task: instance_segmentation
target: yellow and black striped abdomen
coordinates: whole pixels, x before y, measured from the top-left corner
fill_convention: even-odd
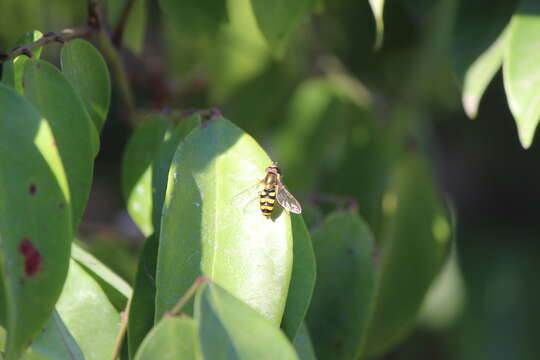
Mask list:
[[[262,214],[266,217],[271,217],[274,206],[276,200],[276,196],[275,187],[265,187],[262,191],[260,195],[260,207]]]

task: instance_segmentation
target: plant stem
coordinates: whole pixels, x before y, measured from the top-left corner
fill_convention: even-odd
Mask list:
[[[123,34],[125,29],[132,9],[135,3],[135,0],[127,0],[120,19],[113,33],[112,37],[112,42],[116,47],[120,47],[122,43]]]
[[[8,54],[0,55],[0,64],[21,55],[26,55],[31,57],[31,51],[39,47],[55,42],[59,42],[63,43],[73,38],[87,36],[96,31],[96,28],[89,26],[84,26],[82,27],[65,29],[57,32],[50,32],[46,33],[39,39],[29,44],[12,49]]]
[[[179,300],[173,308],[169,312],[165,313],[163,317],[167,317],[176,316],[180,314],[181,310],[193,296],[200,286],[211,281],[209,278],[202,276],[197,278],[190,288],[186,292]]]
[[[121,326],[118,334],[116,340],[115,347],[113,353],[112,360],[115,360],[119,358],[122,347],[127,331],[128,326],[129,314],[131,306],[132,296],[131,296],[121,317]]]
[[[135,100],[124,63],[119,53],[112,43],[108,35],[102,30],[97,35],[97,40],[103,54],[106,58],[118,87],[118,91],[127,109],[129,122],[134,126],[137,124],[134,114],[135,114]]]

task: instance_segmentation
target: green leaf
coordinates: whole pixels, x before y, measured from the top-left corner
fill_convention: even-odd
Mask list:
[[[403,337],[414,325],[425,295],[444,262],[451,242],[451,227],[446,215],[442,200],[435,187],[432,176],[423,159],[418,154],[407,154],[397,166],[383,200],[384,219],[376,288],[376,302],[370,318],[368,337],[363,355],[370,356],[381,353]]]
[[[168,120],[160,115],[149,119],[136,129],[130,138],[124,152],[124,158],[122,162],[122,184],[125,199],[126,199],[128,212],[145,236],[152,234],[154,230],[152,223],[152,212],[154,211],[152,201],[152,164],[164,140],[168,127]]]
[[[0,156],[0,183],[0,265],[5,303],[5,319],[8,335],[6,349],[6,360],[17,359],[29,342],[45,324],[52,312],[56,301],[61,292],[67,272],[72,235],[70,205],[70,199],[67,182],[59,155],[53,145],[55,140],[48,124],[29,103],[9,87],[0,84],[0,142],[2,149]]]
[[[24,79],[25,87],[25,95],[36,107],[44,118],[49,122],[56,140],[56,145],[60,154],[68,180],[71,198],[73,228],[76,230],[84,212],[91,188],[93,173],[93,161],[97,153],[99,140],[97,132],[84,108],[82,102],[61,72],[48,62],[37,60],[28,60],[25,69]]]
[[[463,87],[462,102],[467,115],[472,118],[476,117],[479,103],[482,96],[488,85],[502,64],[503,42],[502,34],[516,8],[517,0],[504,1],[478,0],[468,0],[466,1],[459,1],[456,13],[456,22],[452,36],[452,53],[454,65],[458,80]]]
[[[315,285],[316,271],[315,257],[309,233],[301,215],[292,215],[291,220],[293,239],[293,266],[291,282],[289,289],[285,310],[281,326],[285,333],[291,341],[295,338],[296,334],[301,326],[309,306]]]
[[[376,35],[375,40],[374,47],[377,51],[382,46],[384,34],[384,21],[383,16],[384,4],[384,0],[369,0],[370,5],[375,19],[376,31]]]
[[[151,235],[146,241],[141,252],[134,284],[134,295],[130,306],[128,326],[128,342],[130,358],[134,357],[140,344],[154,325],[155,294],[156,292],[155,275],[158,250],[158,235]]]
[[[466,114],[471,118],[475,118],[478,112],[480,101],[487,87],[501,66],[503,59],[503,52],[507,36],[507,32],[503,32],[497,40],[471,65],[465,75],[463,87],[462,101]]]
[[[317,356],[322,359],[357,359],[365,339],[369,314],[374,297],[375,279],[373,261],[373,237],[366,223],[355,212],[338,212],[329,216],[322,225],[315,230],[312,235],[318,269],[318,274],[313,297],[306,319],[308,327],[312,337]]]
[[[214,117],[189,134],[179,147],[172,162],[162,220],[157,270],[156,320],[172,307],[201,273],[208,277],[253,307],[276,325],[280,323],[284,309],[292,270],[292,238],[289,213],[278,208],[272,219],[264,219],[257,205],[258,190],[253,190],[253,202],[248,202],[246,206],[233,206],[233,197],[257,184],[265,175],[264,170],[271,162],[267,155],[253,139],[227,120]],[[190,314],[190,304],[186,310]]]
[[[20,55],[10,61],[4,63],[2,70],[2,82],[15,88],[19,94],[23,94],[23,87],[22,82],[24,69],[24,65],[28,58],[26,55]],[[26,33],[16,41],[14,47],[26,45],[38,40],[42,37],[42,32],[35,30]],[[42,51],[42,47],[38,47],[32,50],[33,57],[39,59]]]
[[[81,350],[75,340],[66,327],[57,311],[55,310],[52,317],[45,328],[32,344],[32,349],[38,353],[51,359],[58,360],[85,360],[84,356]]]
[[[98,132],[101,130],[106,120],[111,98],[111,89],[110,78],[107,66],[101,54],[88,42],[82,39],[76,39],[70,41],[62,47],[60,58],[62,71],[68,80],[80,97]]]
[[[159,5],[164,13],[181,33],[191,37],[211,35],[215,34],[222,24],[226,21],[227,17],[226,0],[201,0],[197,1],[191,0],[182,1],[170,0],[160,0]]]
[[[271,2],[264,0],[250,0],[260,29],[266,38],[274,53],[278,56],[282,56],[285,50],[289,38],[302,21],[306,20],[316,6],[316,0],[276,0]]]
[[[219,360],[224,359],[242,359],[279,360],[298,359],[292,346],[284,334],[266,318],[249,306],[216,284],[207,284],[196,295],[195,316],[199,324],[198,330],[201,352],[205,359]]]
[[[146,0],[135,0],[132,8],[129,14],[128,20],[123,33],[122,39],[122,43],[136,54],[140,55],[143,49],[144,40],[146,33],[147,15],[148,13]],[[107,12],[107,16],[112,28],[116,28],[126,5],[129,1],[106,1]]]
[[[523,147],[528,148],[532,143],[537,125],[540,118],[540,68],[539,64],[540,56],[537,51],[535,37],[540,31],[540,3],[534,0],[523,0],[518,11],[512,18],[504,54],[503,67],[504,84],[509,106],[517,125],[519,138]]]
[[[124,310],[128,300],[131,296],[132,292],[130,285],[91,254],[76,244],[72,244],[72,248],[71,257],[75,260],[97,281],[117,310]]]
[[[87,360],[96,360],[111,359],[116,339],[120,326],[120,317],[118,313],[109,301],[106,295],[96,281],[73,259],[70,263],[69,274],[61,296],[56,306],[57,310],[65,324],[81,348]]]
[[[318,174],[326,170],[324,164],[335,164],[337,159],[344,148],[343,133],[346,129],[348,107],[348,103],[344,98],[343,93],[333,81],[325,78],[309,79],[300,85],[291,99],[284,126],[279,130],[276,142],[278,151],[278,157],[284,164],[283,169],[288,187],[292,189],[302,189],[305,193],[315,190]]]
[[[297,353],[299,360],[316,360],[316,357],[307,327],[304,322],[302,323],[294,340],[293,344]]]
[[[193,360],[198,359],[197,338],[197,327],[196,323],[192,318],[184,317],[179,318],[175,317],[171,317],[160,321],[144,340],[134,360],[146,360],[165,359],[163,358],[178,360]]]
[[[154,161],[152,170],[152,176],[153,212],[152,221],[155,229],[160,229],[162,212],[166,195],[169,172],[173,158],[177,149],[186,136],[197,127],[201,125],[201,114],[194,114],[194,115],[181,121],[174,130],[168,132],[165,137],[165,140],[161,146]]]
[[[195,115],[181,121],[174,130],[170,130],[168,119],[158,116],[150,119],[140,126],[131,137],[125,150],[122,168],[122,175],[124,195],[126,199],[128,211],[143,233],[148,236],[159,228],[162,209],[166,191],[168,174],[171,162],[177,147],[187,134],[200,124],[200,115]]]

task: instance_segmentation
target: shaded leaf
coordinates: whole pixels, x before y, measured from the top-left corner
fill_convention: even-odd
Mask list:
[[[374,300],[375,276],[372,256],[373,252],[373,237],[367,225],[355,212],[339,212],[331,215],[312,234],[318,270],[318,275],[312,301],[306,319],[318,359],[357,359],[364,343],[367,332],[368,317]]]
[[[152,360],[156,359],[193,360],[198,359],[197,355],[198,351],[197,346],[197,327],[196,323],[192,318],[184,317],[179,318],[175,317],[162,319],[143,341],[137,354],[134,360]]]
[[[165,139],[159,150],[153,164],[152,173],[153,214],[152,218],[154,229],[159,229],[161,221],[163,206],[165,199],[169,172],[174,155],[181,141],[192,131],[201,124],[201,115],[195,114],[188,118],[181,120],[179,124],[173,130],[166,134]]]
[[[125,199],[126,199],[128,212],[145,236],[149,236],[154,230],[152,223],[152,214],[153,210],[152,197],[152,164],[164,140],[168,127],[168,122],[166,118],[160,116],[156,116],[149,119],[137,128],[127,143],[122,164],[122,184]]]
[[[316,357],[307,327],[304,322],[302,323],[295,338],[293,344],[297,353],[299,360],[316,360]]]
[[[72,335],[79,345],[84,355],[87,360],[96,360],[111,359],[116,338],[120,325],[120,318],[119,314],[112,305],[103,291],[95,280],[76,262],[73,259],[70,263],[69,274],[61,296],[56,306],[57,311]]]
[[[57,311],[55,310],[52,317],[45,328],[32,344],[32,349],[38,353],[50,359],[59,360],[85,360],[84,356],[81,350],[75,340],[66,327]]]
[[[60,154],[66,173],[70,190],[73,228],[76,229],[83,215],[88,199],[93,177],[93,162],[98,150],[98,135],[80,99],[61,72],[48,62],[37,60],[28,60],[25,69],[24,79],[25,85],[25,95],[36,107],[40,113],[49,123],[55,137],[55,142],[47,145],[56,146]]]
[[[510,19],[517,5],[517,0],[504,1],[478,0],[458,1],[456,16],[456,22],[452,36],[452,53],[454,65],[458,80],[463,87],[462,99],[464,108],[469,117],[475,118],[480,100],[487,86],[502,64],[502,34]]]
[[[375,38],[374,47],[377,51],[382,46],[384,34],[384,21],[383,16],[384,4],[384,0],[369,0],[370,5],[375,19],[376,30],[376,34]]]
[[[33,107],[12,89],[0,83],[0,143],[2,147],[0,154],[0,174],[9,174],[9,176],[0,176],[0,264],[2,279],[2,290],[6,308],[4,317],[8,333],[5,358],[9,360],[18,358],[31,339],[36,335],[49,318],[60,293],[67,273],[72,234],[70,204],[67,182],[59,155],[52,145],[55,140],[47,122],[41,117]]]
[[[251,0],[252,7],[259,27],[267,40],[273,52],[279,56],[283,56],[288,39],[301,22],[305,20],[314,9],[317,2],[314,0],[277,0],[270,2],[263,0]]]
[[[107,295],[110,300],[117,310],[124,310],[128,300],[131,296],[132,292],[130,285],[91,254],[76,244],[73,244],[71,254],[72,258],[78,262],[98,283]]]
[[[540,118],[540,56],[537,51],[537,43],[535,38],[540,32],[540,3],[533,0],[523,0],[517,13],[513,17],[508,32],[508,37],[504,54],[503,66],[504,84],[509,106],[517,125],[519,138],[523,147],[528,148],[532,143],[537,125]]]
[[[292,215],[291,220],[293,239],[293,266],[291,282],[289,289],[285,310],[281,326],[285,333],[291,341],[295,338],[298,331],[302,324],[311,300],[315,284],[316,274],[316,268],[315,257],[309,233],[301,215]]]
[[[197,1],[191,0],[182,1],[170,0],[160,0],[159,5],[164,13],[181,33],[191,36],[202,36],[213,35],[226,20],[227,17],[226,0],[201,0]]]
[[[82,39],[76,39],[70,41],[63,46],[61,52],[60,57],[62,72],[73,87],[80,97],[98,132],[101,130],[106,119],[110,103],[111,95],[111,90],[110,77],[106,63],[100,53],[88,42]]]
[[[25,55],[20,55],[10,61],[3,63],[2,72],[2,82],[13,87],[21,94],[23,93],[23,86],[22,82],[25,62],[29,58]],[[42,35],[41,31],[34,30],[26,33],[16,41],[14,47],[19,46],[26,45],[40,39]],[[38,47],[31,51],[34,57],[39,59],[42,51],[42,47]]]
[[[201,352],[205,359],[219,360],[224,359],[242,359],[279,360],[297,359],[294,349],[280,329],[266,318],[246,304],[215,284],[209,284],[202,287],[196,296],[195,317],[199,324],[198,330]]]
[[[126,199],[129,213],[144,234],[148,236],[160,227],[161,216],[167,185],[168,173],[173,156],[180,141],[200,123],[200,115],[195,115],[182,121],[173,129],[169,129],[169,123],[166,118],[159,116],[150,119],[138,128],[130,139],[124,153],[122,174],[124,195]]]
[[[404,336],[413,326],[425,295],[444,262],[451,242],[451,230],[441,198],[436,189],[431,175],[423,159],[418,154],[407,154],[399,163],[393,175],[383,200],[384,218],[375,298],[377,299],[370,318],[368,336],[364,355],[369,356],[378,355]]]
[[[249,202],[247,207],[233,206],[232,199],[241,192],[254,185],[264,176],[264,169],[271,163],[269,158],[254,140],[227,120],[214,117],[189,134],[177,149],[171,168],[162,220],[157,269],[156,319],[171,308],[201,273],[245,301],[275,324],[279,324],[283,313],[292,270],[292,239],[289,214],[284,211],[277,211],[271,220],[264,218],[258,208],[256,198],[259,194],[254,190],[254,202]],[[191,304],[185,310],[190,313]]]
[[[146,241],[140,255],[137,271],[134,284],[134,294],[130,307],[128,325],[128,342],[130,358],[134,357],[140,344],[154,325],[155,293],[156,293],[155,274],[158,249],[158,245],[159,235],[151,235]]]

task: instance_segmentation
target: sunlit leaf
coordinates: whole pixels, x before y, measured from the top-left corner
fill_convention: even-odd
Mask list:
[[[373,237],[367,225],[356,213],[348,212],[331,214],[312,234],[318,269],[318,275],[312,301],[306,320],[318,359],[357,359],[362,346],[365,340],[369,314],[374,297],[374,284],[375,280],[373,260]]]
[[[224,118],[213,118],[189,134],[179,147],[172,163],[163,214],[157,268],[156,319],[160,317],[174,305],[201,273],[243,300],[278,326],[284,310],[292,269],[292,238],[289,214],[278,208],[272,219],[265,219],[258,208],[257,191],[253,190],[253,201],[244,206],[233,206],[233,197],[253,186],[264,176],[264,170],[271,162],[267,155],[251,137]],[[191,304],[185,310],[190,313]]]
[[[137,129],[130,139],[124,153],[122,168],[122,174],[124,197],[126,198],[128,211],[143,233],[148,236],[158,229],[161,219],[161,215],[167,184],[168,173],[173,156],[180,141],[200,123],[200,115],[195,115],[181,121],[174,129],[170,129],[170,123],[166,118],[159,116],[149,119]]]
[[[414,326],[418,312],[430,285],[444,263],[451,241],[451,227],[446,215],[442,200],[435,187],[434,182],[424,159],[415,153],[404,155],[395,171],[383,199],[384,219],[382,233],[381,246],[376,257],[377,265],[376,302],[370,318],[368,336],[363,354],[369,356],[379,354],[399,340]]]
[[[535,38],[540,32],[540,2],[533,0],[523,0],[517,13],[513,17],[508,32],[508,37],[505,48],[503,66],[504,84],[509,106],[516,122],[519,138],[523,147],[528,148],[532,144],[536,128],[540,119],[540,56],[537,50],[537,43]]]
[[[67,272],[72,235],[69,191],[60,156],[53,145],[55,140],[48,124],[33,107],[12,89],[0,83],[0,143],[3,147],[0,156],[0,183],[0,235],[1,243],[0,264],[2,279],[3,297],[6,306],[4,319],[8,333],[5,358],[9,360],[17,359],[29,342],[45,324],[52,312],[55,303],[61,291]]]
[[[195,309],[195,317],[199,324],[198,330],[201,352],[205,359],[242,359],[279,360],[297,359],[294,349],[281,330],[266,318],[246,304],[215,284],[204,285],[197,295]]]
[[[476,117],[480,100],[486,88],[502,64],[503,42],[502,32],[509,22],[517,4],[517,0],[504,1],[478,0],[458,1],[456,16],[456,24],[453,31],[452,50],[454,65],[458,80],[463,87],[462,102],[467,115],[472,118]]]
[[[136,360],[144,360],[165,359],[163,358],[178,360],[193,360],[198,359],[197,355],[198,353],[197,328],[196,323],[192,318],[184,317],[172,317],[161,320],[143,341],[137,354],[134,358]]]
[[[2,82],[15,88],[21,95],[23,91],[22,81],[25,63],[28,58],[26,55],[20,55],[10,61],[4,63],[2,69]],[[35,30],[24,34],[24,35],[15,42],[15,46],[21,46],[29,44],[41,38],[43,34],[39,31]],[[42,51],[42,47],[38,47],[32,50],[33,57],[39,59]]]
[[[87,360],[96,360],[111,359],[116,338],[120,325],[120,317],[118,313],[109,301],[106,295],[95,280],[76,262],[72,260],[70,264],[69,273],[61,296],[56,306],[57,311],[72,335],[79,345],[84,355]]]
[[[166,118],[160,116],[156,116],[146,121],[138,127],[130,138],[128,143],[124,152],[124,158],[122,162],[122,181],[124,196],[127,203],[127,209],[130,215],[143,233],[148,237],[154,230],[152,223],[152,214],[154,210],[152,199],[152,164],[164,140],[168,127],[168,122]]]
[[[293,266],[291,282],[287,298],[286,307],[281,326],[283,330],[292,342],[295,337],[301,326],[310,303],[315,283],[316,273],[316,268],[315,257],[310,236],[302,217],[298,215],[292,215],[291,222],[293,237]]]
[[[158,244],[159,236],[155,235],[151,235],[146,241],[140,255],[137,271],[134,284],[134,294],[130,308],[128,326],[128,342],[130,358],[134,357],[140,344],[154,325],[155,292],[156,293],[155,275],[158,250]]]
[[[72,201],[71,205],[73,226],[76,230],[83,215],[88,199],[93,177],[93,162],[98,150],[98,135],[80,99],[61,72],[55,67],[47,62],[39,60],[28,60],[25,69],[24,79],[25,87],[25,95],[36,107],[40,113],[49,123],[55,137],[55,141],[48,146],[56,146],[59,152],[66,172]]]
[[[71,254],[72,258],[78,262],[94,279],[102,288],[107,295],[109,299],[118,310],[124,310],[128,300],[131,296],[132,292],[130,285],[91,254],[76,244],[73,244]]]
[[[97,130],[101,130],[106,119],[110,103],[111,95],[111,89],[110,78],[107,66],[101,54],[88,42],[82,39],[76,39],[69,42],[62,47],[60,56],[62,72],[68,80],[80,97]]]
[[[382,46],[384,33],[384,21],[383,16],[384,4],[384,0],[369,0],[370,5],[375,19],[376,30],[376,34],[374,46],[375,49],[379,49]]]

